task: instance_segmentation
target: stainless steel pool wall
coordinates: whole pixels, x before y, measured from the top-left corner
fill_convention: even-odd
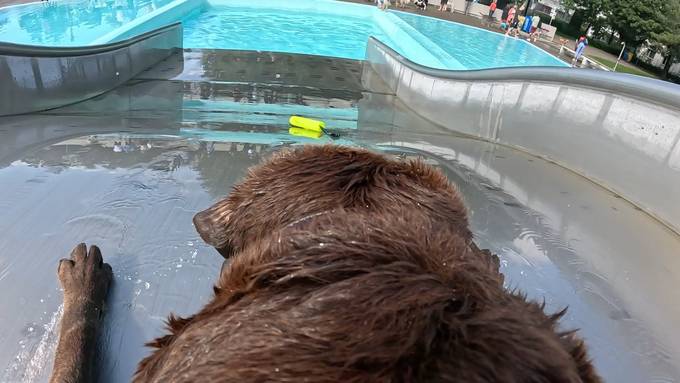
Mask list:
[[[397,97],[418,115],[447,129],[476,138],[516,148],[555,162],[615,192],[663,222],[676,232],[680,232],[680,85],[635,76],[581,69],[540,67],[497,69],[470,71],[449,71],[427,68],[412,62],[372,37],[368,43],[366,68],[375,71]]]
[[[75,48],[57,48],[28,46],[0,43],[0,116],[13,115],[47,110],[89,99],[121,85],[146,69],[154,65],[182,48],[182,27],[179,22],[123,41],[104,45]]]

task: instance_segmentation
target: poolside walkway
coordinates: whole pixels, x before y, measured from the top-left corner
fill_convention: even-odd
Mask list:
[[[38,1],[36,0],[0,0],[0,7],[4,7],[4,6],[21,4]]]

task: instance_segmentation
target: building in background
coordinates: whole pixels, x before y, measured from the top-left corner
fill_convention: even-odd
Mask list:
[[[551,16],[556,19],[568,23],[571,19],[572,14],[573,16],[573,11],[568,11],[562,4],[562,0],[532,0],[532,11],[536,12]]]

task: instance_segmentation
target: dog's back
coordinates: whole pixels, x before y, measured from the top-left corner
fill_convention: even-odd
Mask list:
[[[141,364],[137,381],[340,382],[530,382],[599,382],[587,357],[583,344],[572,335],[559,333],[556,325],[560,315],[547,316],[540,305],[503,289],[501,277],[493,260],[470,251],[464,238],[450,227],[434,224],[427,216],[413,209],[395,209],[387,213],[336,211],[316,216],[273,232],[270,236],[244,249],[223,272],[213,301],[194,317],[171,321],[172,334],[158,340],[156,352]]]

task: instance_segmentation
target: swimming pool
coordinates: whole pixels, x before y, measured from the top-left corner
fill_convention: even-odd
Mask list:
[[[129,1],[107,0],[98,0],[84,1],[68,0],[57,2],[43,2],[5,8],[0,10],[0,41],[22,44],[65,47],[74,46],[90,45],[98,39],[113,31],[154,12],[174,0],[139,0]]]
[[[32,45],[61,46],[95,45],[124,39],[178,21],[184,22],[184,47],[189,48],[258,50],[319,55],[363,60],[369,36],[374,36],[415,62],[430,67],[458,70],[521,66],[566,66],[563,62],[527,42],[479,29],[427,17],[395,11],[383,12],[374,7],[331,0],[298,0],[294,2],[271,0],[248,1],[240,0],[74,0],[9,7],[0,10],[0,41]]]

